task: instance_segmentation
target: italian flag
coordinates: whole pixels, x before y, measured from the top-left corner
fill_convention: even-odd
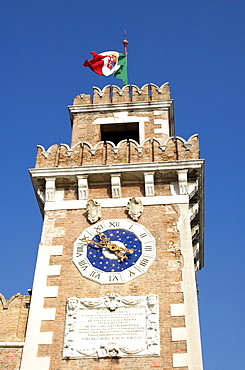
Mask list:
[[[94,57],[90,61],[86,60],[83,65],[84,67],[88,67],[94,72],[100,75],[107,76],[114,74],[115,77],[122,79],[123,86],[128,83],[127,78],[127,59],[126,55],[113,51],[109,51],[98,54],[94,52],[89,53]]]

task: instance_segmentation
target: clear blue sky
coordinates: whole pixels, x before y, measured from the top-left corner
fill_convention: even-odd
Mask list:
[[[200,306],[204,362],[206,370],[235,370],[244,368],[244,248],[244,200],[243,189],[245,177],[244,170],[244,138],[245,36],[245,1],[153,0],[110,1],[46,0],[0,0],[0,73],[1,109],[0,113],[1,131],[1,210],[0,291],[8,298],[18,292],[25,294],[31,287],[42,222],[27,170],[34,167],[37,143],[43,145],[47,149],[51,144],[70,143],[70,125],[67,107],[79,93],[91,93],[93,84],[101,88],[107,84],[120,84],[120,80],[112,77],[100,77],[81,65],[89,56],[89,51],[123,50],[122,40],[126,28],[129,42],[129,83],[141,86],[152,81],[158,85],[169,81],[175,108],[176,134],[186,139],[193,134],[199,133],[202,158],[206,158],[206,177],[205,268],[199,272]]]

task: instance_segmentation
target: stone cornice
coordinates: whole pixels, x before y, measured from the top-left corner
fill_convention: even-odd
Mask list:
[[[157,110],[159,109],[164,110],[168,110],[173,104],[173,100],[166,100],[162,101],[148,101],[126,102],[115,103],[101,104],[78,105],[68,105],[68,109],[71,115],[78,113],[92,113],[99,112],[122,111],[126,110],[127,111],[134,110],[132,111],[141,110]]]
[[[45,178],[51,176],[51,177],[74,176],[86,174],[102,173],[106,174],[107,173],[135,172],[154,171],[176,170],[185,169],[202,169],[204,161],[205,160],[200,159],[196,160],[178,161],[161,162],[139,163],[130,163],[109,165],[89,166],[66,167],[44,168],[37,169],[39,168],[30,169],[29,171],[32,178],[45,177]]]
[[[143,197],[138,197],[142,202],[143,206],[165,205],[168,204],[188,204],[189,202],[188,195],[176,195],[174,196],[165,196]],[[46,202],[45,205],[44,211],[57,210],[63,210],[82,209],[86,209],[87,200],[64,200],[66,201]],[[125,198],[119,198],[115,199],[111,198],[107,199],[96,199],[101,205],[102,208],[111,208],[126,207],[131,197],[127,197]]]

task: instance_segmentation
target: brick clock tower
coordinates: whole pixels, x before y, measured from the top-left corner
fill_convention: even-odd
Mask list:
[[[47,151],[39,145],[36,166],[30,172],[37,198],[44,220],[35,273],[29,315],[20,366],[20,370],[111,369],[122,370],[161,369],[202,370],[202,362],[195,273],[203,266],[203,160],[199,159],[198,136],[193,134],[187,141],[175,135],[173,105],[167,83],[159,87],[151,83],[139,88],[134,85],[127,85],[121,89],[116,86],[107,86],[102,90],[94,86],[93,96],[80,94],[69,108],[72,127],[71,147],[65,144],[51,146]]]

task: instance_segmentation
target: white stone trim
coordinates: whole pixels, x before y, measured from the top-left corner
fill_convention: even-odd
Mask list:
[[[44,308],[41,314],[41,320],[55,320],[56,313],[56,309],[54,308],[46,308],[45,310]]]
[[[176,327],[178,328],[173,328],[171,329],[172,333],[172,341],[176,341],[187,340],[187,331],[186,327]]]
[[[153,114],[155,116],[160,116],[164,114],[166,112],[164,111],[154,111]]]
[[[173,367],[185,367],[189,366],[189,357],[187,353],[182,353],[184,354],[173,354]],[[199,367],[194,368],[197,369],[199,369]],[[189,370],[189,367],[188,368]]]
[[[7,347],[23,347],[25,343],[26,342],[0,342],[0,348]]]
[[[144,197],[138,197],[142,202],[143,206],[156,205],[179,204],[189,204],[189,199],[187,195],[175,195],[173,196],[166,196]],[[50,202],[46,202],[44,210],[46,211],[53,210],[63,210],[82,209],[86,209],[86,205],[87,201],[85,200],[69,200],[71,201]],[[102,208],[126,207],[129,201],[129,196],[124,198],[120,198],[96,199],[100,204]]]
[[[185,315],[185,322],[186,326],[182,328],[172,328],[172,336],[173,340],[186,340],[187,344],[187,353],[179,354],[173,354],[173,367],[181,367],[188,366],[188,370],[203,370],[200,333],[199,319],[197,298],[195,274],[193,260],[192,242],[190,222],[189,219],[189,208],[188,204],[179,204],[180,214],[178,224],[178,228],[180,233],[181,247],[181,251],[183,258],[182,281],[181,285],[184,297],[184,304],[177,304],[171,305],[171,315],[176,316]]]
[[[59,276],[60,274],[61,269],[61,265],[50,265],[49,267],[48,265],[47,274],[49,276]]]
[[[170,306],[171,312],[171,316],[184,316],[185,314],[185,305],[183,304],[171,304]]]
[[[38,345],[39,344],[52,344],[53,332],[41,332],[37,334]]]
[[[40,370],[49,370],[50,357],[37,357],[38,347],[39,344],[52,344],[53,332],[40,332],[41,324],[41,320],[55,320],[56,308],[44,309],[44,297],[57,297],[58,291],[58,286],[47,286],[47,277],[53,275],[60,275],[60,265],[49,265],[50,257],[52,255],[62,255],[63,246],[48,246],[40,245],[39,248],[34,279],[33,286],[33,290],[27,327],[26,337],[26,341],[24,346],[20,370],[27,370],[31,369]]]
[[[49,287],[45,287],[44,292],[44,298],[56,298],[58,295],[58,286],[47,286]]]
[[[154,134],[165,134],[169,136],[169,123],[168,119],[154,119],[154,125],[160,125],[160,127],[158,128],[154,128]]]

